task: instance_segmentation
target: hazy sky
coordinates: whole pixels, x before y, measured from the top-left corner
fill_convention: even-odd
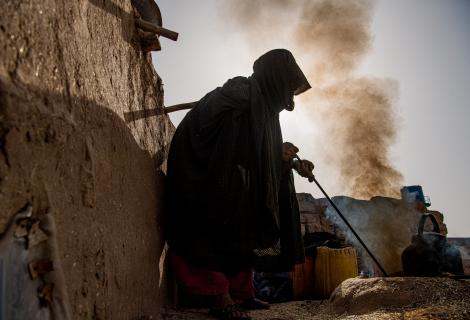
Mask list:
[[[470,214],[467,210],[466,201],[470,199],[470,124],[470,10],[470,0],[378,0],[372,25],[373,45],[356,75],[369,75],[382,78],[392,78],[399,82],[399,97],[395,106],[400,118],[397,141],[392,150],[393,163],[404,176],[405,185],[420,184],[431,199],[433,209],[444,213],[450,236],[470,236]],[[239,75],[250,75],[253,61],[263,52],[276,47],[291,49],[281,36],[264,45],[257,43],[255,37],[247,42],[235,25],[226,23],[217,6],[224,0],[185,1],[181,0],[159,0],[158,3],[162,12],[164,26],[180,33],[178,42],[162,39],[162,51],[153,54],[153,60],[164,83],[166,105],[197,100],[230,78]],[[308,106],[298,105],[293,113],[281,112],[281,123],[285,140],[293,142],[301,149],[300,154],[316,163],[316,175],[331,196],[337,195],[340,189],[334,172],[316,160],[315,148],[312,144],[318,130],[305,114]],[[313,185],[296,176],[297,191],[320,195]],[[185,112],[178,112],[170,116],[176,126],[182,118]]]

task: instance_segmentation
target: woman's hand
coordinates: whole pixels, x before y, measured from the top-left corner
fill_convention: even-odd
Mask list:
[[[286,162],[290,162],[292,160],[296,157],[296,154],[299,150],[296,146],[289,142],[285,142],[283,143],[282,152],[282,161]]]
[[[296,161],[294,164],[294,168],[302,177],[309,178],[313,177],[313,173],[314,165],[311,161],[304,159],[300,161]]]

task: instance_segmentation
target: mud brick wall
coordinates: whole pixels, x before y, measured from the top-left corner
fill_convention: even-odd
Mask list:
[[[35,1],[5,0],[0,3],[0,233],[4,230],[11,217],[28,203],[32,204],[34,217],[50,211],[57,224],[60,256],[65,275],[73,319],[126,319],[157,318],[165,289],[161,276],[164,254],[160,220],[165,162],[168,146],[174,128],[166,115],[126,123],[122,114],[126,112],[161,106],[163,98],[160,79],[154,70],[149,56],[142,53],[136,29],[130,0],[52,0]]]

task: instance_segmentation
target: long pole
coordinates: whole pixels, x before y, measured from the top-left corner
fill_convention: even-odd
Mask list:
[[[139,110],[127,112],[124,113],[124,117],[127,122],[135,121],[143,118],[147,118],[153,116],[166,114],[180,110],[191,109],[195,104],[197,102],[183,103],[166,107]]]
[[[386,272],[379,262],[363,241],[350,224],[335,204],[328,195],[323,188],[316,179],[314,175],[312,173],[312,175],[308,177],[310,182],[315,182],[315,183],[341,218],[351,231],[375,263],[379,268],[385,277],[387,277],[388,276]],[[301,162],[303,162],[302,161],[297,154],[296,156],[297,160]]]

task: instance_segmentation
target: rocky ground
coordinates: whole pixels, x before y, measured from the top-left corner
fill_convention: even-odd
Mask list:
[[[268,320],[296,320],[309,319],[316,320],[327,319],[389,320],[418,319],[470,319],[470,280],[455,280],[444,278],[380,278],[362,279],[356,278],[347,280],[340,285],[332,295],[329,301],[317,301],[313,300],[299,301],[272,305],[270,310],[262,311],[255,311],[250,313],[253,319]],[[193,320],[214,319],[207,314],[207,309],[192,309],[188,310],[176,309],[167,309],[163,314],[163,319],[172,320]]]

